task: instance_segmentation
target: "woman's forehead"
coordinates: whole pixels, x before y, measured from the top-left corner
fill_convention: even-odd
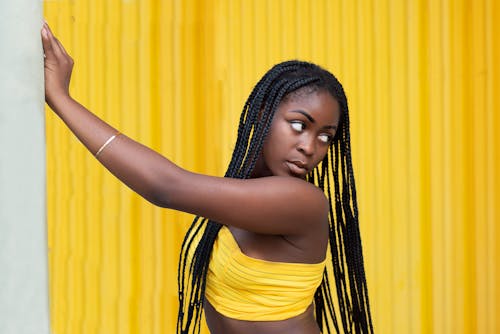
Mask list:
[[[335,122],[337,122],[340,115],[340,109],[338,101],[327,91],[322,90],[320,91],[314,91],[308,94],[302,94],[294,96],[294,98],[282,101],[280,110],[285,111],[289,111],[292,109],[302,109],[314,113],[323,117],[331,118]]]

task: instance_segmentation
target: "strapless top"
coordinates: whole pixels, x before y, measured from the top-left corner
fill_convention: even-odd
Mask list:
[[[223,225],[214,244],[207,276],[205,296],[208,301],[220,314],[233,319],[253,321],[272,321],[288,319],[303,313],[311,305],[316,290],[321,283],[327,259],[320,263],[311,264],[301,263],[288,263],[263,260],[250,257],[244,254],[228,228]]]

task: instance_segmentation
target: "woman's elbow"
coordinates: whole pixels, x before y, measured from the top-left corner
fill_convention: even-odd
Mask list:
[[[171,199],[171,197],[168,192],[162,187],[154,186],[146,193],[141,196],[151,203],[156,206],[164,208],[172,208],[170,197]]]

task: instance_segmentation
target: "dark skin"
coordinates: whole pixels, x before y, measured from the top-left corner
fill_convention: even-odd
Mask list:
[[[317,263],[324,260],[328,241],[328,201],[321,190],[302,179],[324,158],[338,125],[340,117],[339,103],[327,92],[318,91],[289,98],[280,103],[251,179],[242,180],[196,174],[183,169],[158,153],[123,135],[116,137],[99,156],[99,161],[112,173],[130,188],[155,205],[206,217],[228,226],[243,252],[248,256],[270,261],[305,263]],[[86,147],[94,154],[117,130],[98,118],[70,96],[69,89],[73,61],[45,23],[42,32],[42,41],[45,54],[45,88],[46,102]],[[261,322],[230,319],[218,313],[209,303],[205,301],[205,310],[207,323],[212,333],[283,333],[316,334],[320,332],[314,318],[312,305],[302,314],[288,320]]]

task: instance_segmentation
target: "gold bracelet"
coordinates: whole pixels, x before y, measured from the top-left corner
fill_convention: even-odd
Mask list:
[[[97,152],[96,151],[95,157],[98,158],[98,157],[101,153],[115,138],[121,134],[119,131],[117,133],[113,135],[101,146]]]

